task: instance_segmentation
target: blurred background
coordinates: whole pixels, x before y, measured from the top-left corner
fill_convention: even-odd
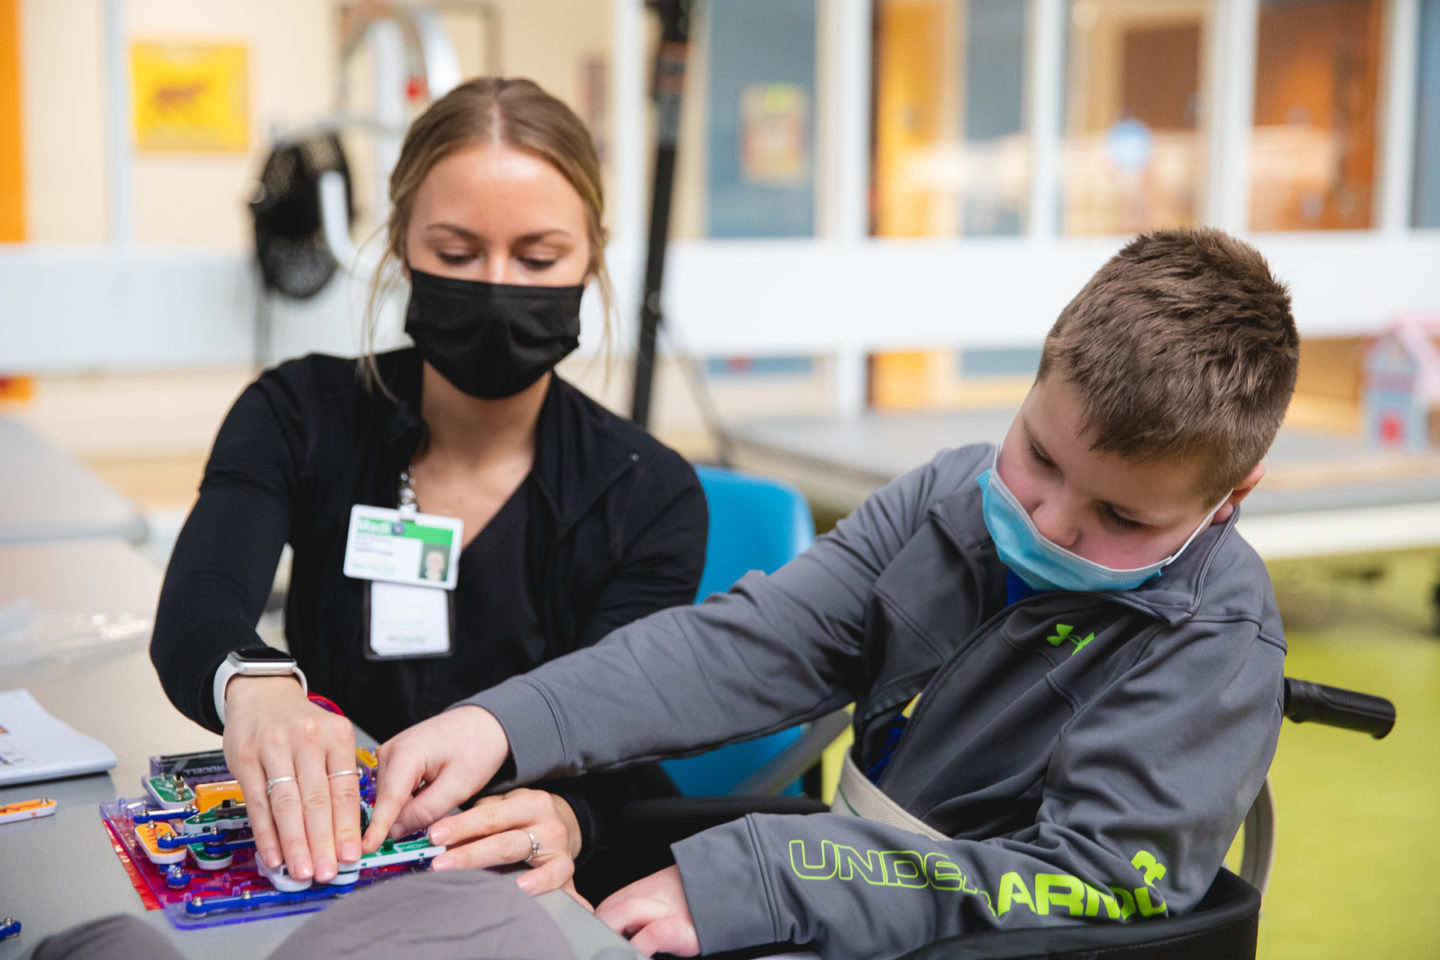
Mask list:
[[[1207,223],[1248,237],[1291,286],[1304,348],[1296,402],[1243,529],[1270,563],[1290,631],[1290,674],[1387,695],[1400,706],[1397,733],[1379,745],[1336,730],[1287,726],[1275,768],[1281,849],[1262,921],[1262,957],[1440,956],[1440,925],[1427,918],[1440,889],[1429,859],[1440,853],[1440,761],[1426,738],[1440,719],[1440,650],[1435,639],[1440,577],[1440,349],[1440,0],[712,0],[697,4],[690,24],[651,429],[682,452],[789,479],[809,496],[822,529],[880,483],[950,444],[993,439],[1031,382],[1042,336],[1068,298],[1132,232]],[[642,0],[246,0],[0,0],[0,417],[75,463],[136,512],[138,545],[160,566],[191,502],[214,432],[233,398],[261,367],[314,350],[354,355],[398,131],[458,78],[481,74],[526,75],[568,102],[589,126],[602,152],[619,317],[607,337],[595,297],[587,298],[582,348],[561,373],[628,414],[658,125],[649,89],[660,28]],[[319,205],[298,240],[251,209],[262,175]],[[399,344],[403,295],[389,301],[380,345]],[[325,221],[319,181],[325,170],[341,174]],[[0,446],[5,472],[17,469],[20,448]]]

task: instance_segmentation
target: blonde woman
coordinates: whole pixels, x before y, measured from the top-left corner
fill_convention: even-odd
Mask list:
[[[168,696],[183,713],[223,735],[226,758],[247,796],[259,858],[323,882],[362,854],[352,722],[382,741],[471,694],[580,647],[649,612],[692,601],[703,565],[707,520],[704,495],[684,459],[561,380],[551,369],[578,344],[580,298],[588,286],[597,287],[609,313],[600,168],[591,138],[573,111],[529,81],[486,78],[469,81],[434,104],[412,124],[391,179],[386,261],[410,286],[405,325],[415,347],[356,360],[313,355],[270,369],[241,394],[220,430],[195,504],[177,543],[162,590],[151,654]],[[532,868],[517,881],[532,892],[565,885],[582,853],[605,845],[606,816],[627,799],[671,790],[661,771],[650,766],[481,801],[490,840],[436,860],[436,868],[527,862]],[[387,582],[386,551],[404,555],[405,518],[433,540],[455,534],[447,584]],[[295,555],[284,619],[290,655],[264,646],[255,631],[284,543]],[[313,705],[306,692],[322,694],[342,707],[348,720]],[[413,552],[404,567],[413,578],[421,555]]]

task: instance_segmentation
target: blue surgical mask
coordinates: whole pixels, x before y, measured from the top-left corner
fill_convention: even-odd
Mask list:
[[[1175,561],[1201,531],[1209,526],[1215,513],[1228,497],[1221,500],[1178,550],[1168,557],[1145,566],[1128,569],[1114,569],[1084,558],[1054,543],[1039,532],[1030,516],[998,475],[998,448],[995,465],[977,478],[982,491],[983,517],[1001,560],[1032,589],[1094,592],[1132,589],[1159,575],[1164,568]]]

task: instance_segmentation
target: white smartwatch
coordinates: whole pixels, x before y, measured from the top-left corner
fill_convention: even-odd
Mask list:
[[[225,696],[228,681],[237,676],[256,676],[261,677],[294,676],[301,685],[302,693],[308,695],[308,685],[304,675],[291,655],[268,645],[254,644],[230,652],[217,668],[213,682],[213,694],[216,711],[223,727],[226,721]]]

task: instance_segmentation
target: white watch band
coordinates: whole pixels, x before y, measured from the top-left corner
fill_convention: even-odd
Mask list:
[[[217,666],[212,685],[212,692],[217,714],[223,728],[226,722],[225,695],[229,681],[237,676],[244,675],[246,671],[233,663],[228,657]],[[301,685],[303,694],[308,696],[308,683],[302,670],[295,664],[290,675],[295,677]]]

